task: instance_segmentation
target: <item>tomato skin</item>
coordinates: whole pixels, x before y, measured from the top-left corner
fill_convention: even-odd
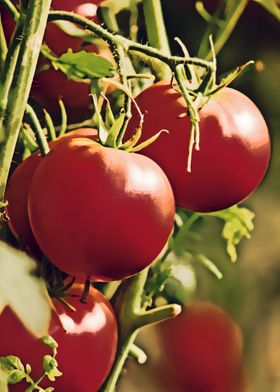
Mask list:
[[[200,151],[193,150],[191,174],[186,171],[190,130],[190,122],[188,117],[183,116],[186,112],[186,105],[180,93],[175,91],[167,82],[160,82],[145,90],[135,99],[145,116],[141,141],[145,140],[160,130],[167,129],[170,134],[164,133],[155,142],[140,152],[157,162],[165,172],[172,185],[177,205],[190,210],[202,212],[208,212],[223,209],[240,202],[250,195],[257,187],[262,179],[268,167],[270,156],[270,139],[266,124],[258,108],[245,95],[231,88],[224,88],[211,98],[205,106],[199,111],[200,123]],[[138,124],[139,119],[135,110],[128,131],[128,137]]]
[[[15,236],[21,243],[22,247],[27,249],[34,256],[40,257],[41,253],[33,234],[30,226],[27,207],[28,193],[32,177],[35,170],[42,159],[40,153],[34,153],[20,164],[15,170],[8,181],[5,197],[9,203],[6,209],[8,215],[10,219],[8,223],[11,230]],[[61,137],[49,143],[51,149],[55,147],[60,142],[68,138],[82,137],[86,137],[94,139],[97,139],[97,130],[90,128],[81,128],[77,130],[69,132]]]
[[[140,155],[105,147],[88,139],[77,138],[61,143],[44,158],[34,173],[30,187],[28,203],[29,217],[34,235],[44,253],[61,270],[68,273],[81,273],[93,280],[102,280],[106,281],[123,278],[135,274],[151,263],[161,251],[172,230],[175,210],[173,193],[167,178],[158,165],[148,158]]]
[[[104,381],[110,370],[115,357],[117,345],[117,323],[114,312],[108,300],[97,289],[91,288],[86,304],[81,304],[78,298],[70,297],[66,300],[76,308],[76,312],[71,312],[61,305],[58,301],[54,300],[57,315],[53,310],[52,318],[49,329],[49,334],[58,342],[58,352],[57,356],[58,368],[64,374],[53,382],[46,380],[42,382],[42,387],[53,386],[57,392],[82,392],[97,391]],[[44,355],[51,354],[51,350],[26,329],[10,308],[6,307],[0,315],[0,336],[2,337],[0,347],[0,356],[13,355],[19,356],[24,364],[29,363],[32,368],[31,376],[36,380],[42,373],[42,360]],[[27,386],[24,381],[18,384],[9,386],[9,392],[23,392]],[[78,296],[82,295],[82,286],[76,285],[69,292]]]
[[[183,313],[174,319],[161,323],[156,327],[162,351],[162,358],[159,368],[160,377],[166,389],[178,392],[243,392],[245,387],[242,352],[243,346],[241,332],[239,328],[226,312],[217,306],[208,302],[196,301],[184,308]]]

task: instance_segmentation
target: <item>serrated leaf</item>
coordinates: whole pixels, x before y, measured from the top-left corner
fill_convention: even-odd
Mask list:
[[[73,52],[72,49],[68,49],[68,51],[57,58],[52,59],[51,61],[54,68],[63,72],[70,79],[74,77],[81,79],[92,79],[106,77],[114,77],[114,67],[112,63],[103,57],[91,52],[87,52],[83,50],[78,52]]]
[[[254,228],[253,220],[255,216],[253,212],[246,208],[241,208],[237,206],[237,205],[225,210],[219,211],[209,214],[210,215],[215,216],[225,221],[225,224],[222,233],[223,238],[227,241],[227,252],[229,255],[232,262],[234,262],[237,260],[237,256],[236,245],[238,245],[243,238],[251,239],[251,233]]]
[[[0,240],[0,314],[5,306],[10,306],[14,312],[18,315],[22,322],[34,335],[39,336],[46,335],[47,333],[51,317],[51,310],[52,304],[48,294],[43,280],[37,277],[33,273],[36,267],[36,263],[25,253],[15,249]]]
[[[269,12],[279,21],[280,21],[280,9],[275,0],[252,0],[259,4],[263,7]]]

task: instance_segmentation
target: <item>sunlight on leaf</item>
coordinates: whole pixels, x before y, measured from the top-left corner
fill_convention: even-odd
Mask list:
[[[0,313],[6,306],[10,306],[19,317],[25,326],[34,334],[38,336],[47,334],[49,324],[51,317],[51,301],[47,293],[45,285],[42,279],[36,277],[33,273],[36,267],[36,263],[25,253],[15,249],[0,241]]]

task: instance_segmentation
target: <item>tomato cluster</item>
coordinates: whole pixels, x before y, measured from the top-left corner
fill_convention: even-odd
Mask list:
[[[49,334],[58,342],[58,353],[56,357],[59,370],[64,374],[53,382],[46,380],[40,383],[41,387],[53,386],[57,392],[82,392],[97,391],[103,383],[111,368],[115,357],[117,346],[117,322],[112,308],[108,300],[96,289],[91,288],[86,304],[79,303],[79,298],[82,293],[82,287],[76,285],[70,290],[69,295],[77,295],[77,297],[69,296],[66,301],[76,308],[75,312],[68,311],[60,302],[54,300],[55,309],[52,313],[52,317],[49,328]],[[36,381],[43,372],[42,360],[44,355],[51,354],[51,350],[41,340],[30,333],[23,325],[10,308],[6,307],[0,315],[0,334],[1,338],[0,349],[0,356],[14,355],[20,357],[23,364],[30,364],[32,368],[31,377]],[[9,386],[9,392],[23,392],[28,386],[24,380],[17,384]]]
[[[143,91],[135,100],[144,114],[144,123],[142,133],[142,140],[147,139],[162,129],[166,129],[169,133],[163,133],[156,142],[143,149],[141,153],[149,157],[159,164],[167,175],[173,188],[176,204],[181,207],[194,211],[207,212],[224,209],[240,202],[250,195],[257,188],[267,169],[270,157],[270,140],[268,130],[263,116],[251,100],[238,91],[230,88],[224,88],[209,99],[208,103],[199,111],[200,123],[200,151],[193,150],[191,173],[187,172],[188,148],[190,137],[190,123],[185,102],[181,94],[168,83],[160,82]],[[129,129],[130,135],[137,126],[139,121],[139,116],[135,109]]]
[[[31,97],[37,101],[53,115],[57,115],[59,111],[58,98],[62,98],[68,113],[69,120],[76,121],[89,115],[89,102],[90,84],[88,80],[84,81],[69,79],[60,71],[52,68],[42,71],[46,66],[45,61],[41,58],[39,62],[40,68],[34,79],[31,92]],[[55,55],[59,56],[66,52],[69,48],[76,52],[82,48],[83,40],[79,38],[70,36],[64,32],[54,23],[48,23],[44,37],[44,41]],[[83,0],[53,0],[51,6],[52,10],[59,10],[73,12],[88,19],[98,23],[97,12],[98,6],[102,0],[87,1]],[[9,42],[14,30],[15,24],[10,16],[5,9],[0,8],[3,13],[3,25],[5,34]],[[112,56],[108,47],[104,44],[102,48],[98,48],[96,45],[90,44],[83,47],[84,50],[95,53],[112,60]],[[19,1],[13,0],[14,5]]]
[[[242,352],[243,347],[241,330],[224,310],[209,302],[195,301],[184,308],[183,313],[174,319],[159,324],[156,328],[162,351],[162,356],[158,372],[164,390],[180,392],[240,392],[245,391],[245,385],[244,368]]]

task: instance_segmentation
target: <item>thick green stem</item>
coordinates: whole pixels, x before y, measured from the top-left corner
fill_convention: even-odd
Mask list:
[[[26,23],[24,23],[22,39],[13,78],[9,91],[7,107],[5,111],[1,132],[4,137],[0,141],[0,165],[1,169],[0,176],[0,200],[4,199],[5,188],[12,159],[25,110],[34,75],[47,22],[48,12],[51,4],[51,0],[29,0],[26,12]]]
[[[134,276],[124,281],[118,297],[119,303],[115,304],[118,312],[120,329],[119,344],[119,348],[115,363],[107,380],[102,389],[103,392],[113,392],[114,390],[124,364],[130,352],[134,350],[134,342],[140,328],[144,326],[164,320],[171,317],[174,317],[180,313],[181,309],[180,305],[168,305],[146,311],[142,304],[142,295],[144,291],[144,287],[148,276],[148,268],[147,268]]]
[[[158,49],[162,53],[170,57],[170,49],[163,16],[161,4],[161,0],[143,0],[143,7],[144,11],[145,21],[149,44],[153,47]],[[159,64],[159,66],[155,66],[155,71],[159,78],[160,79],[170,80],[171,74],[170,69],[165,65]]]
[[[10,92],[10,88],[12,83],[17,62],[20,50],[22,33],[25,20],[25,15],[21,14],[16,26],[14,34],[9,46],[2,72],[0,78],[0,144],[5,137],[5,136],[2,130],[2,125],[7,107],[8,103],[8,96]]]

